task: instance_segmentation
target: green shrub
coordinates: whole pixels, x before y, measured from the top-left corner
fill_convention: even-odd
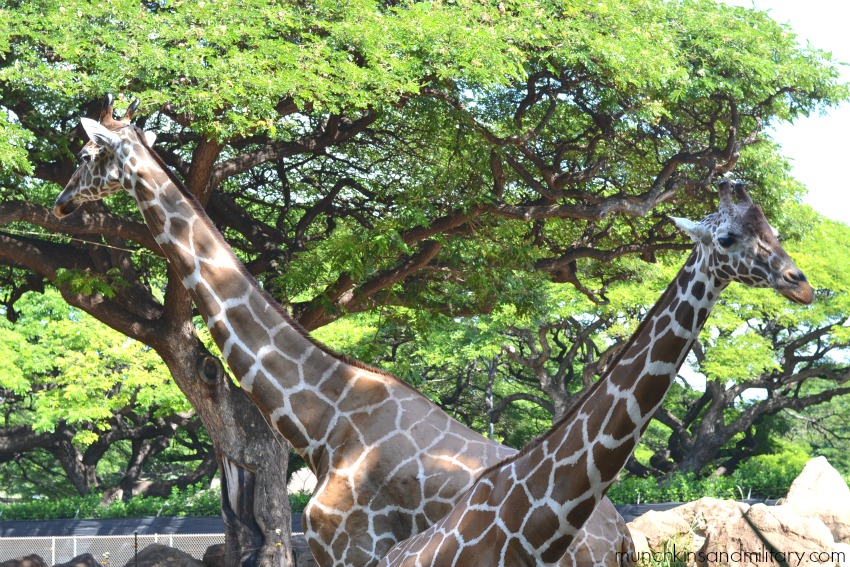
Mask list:
[[[750,459],[741,465],[735,472],[733,476],[742,489],[744,498],[748,493],[750,489],[754,497],[777,499],[785,496],[792,482],[800,473],[810,457],[801,451],[786,451],[782,453],[756,456]]]
[[[304,491],[300,491],[296,493],[290,493],[289,496],[291,511],[293,514],[302,513],[311,498],[311,493]]]
[[[810,457],[803,451],[791,447],[780,453],[753,457],[744,463],[730,476],[698,478],[692,473],[671,475],[665,482],[660,483],[654,478],[627,477],[614,485],[608,492],[609,498],[616,504],[656,503],[667,502],[683,502],[695,500],[702,497],[713,497],[723,499],[744,499],[748,498],[773,499],[784,497],[793,481],[800,473]]]
[[[59,499],[41,498],[26,502],[2,505],[0,507],[0,519],[7,520],[65,519],[102,517],[104,507],[100,501],[100,495],[94,494],[85,497],[65,498]]]
[[[631,504],[661,501],[661,490],[655,478],[642,478],[629,476],[623,479],[611,487],[606,495],[616,504]]]
[[[199,484],[182,490],[174,489],[168,498],[136,496],[126,501],[119,500],[106,505],[101,504],[101,494],[93,494],[83,497],[74,497],[59,499],[42,498],[24,502],[0,505],[0,520],[34,520],[145,517],[168,516],[219,516],[221,512],[221,494],[219,488],[208,488]],[[311,495],[305,491],[289,495],[291,509],[293,513],[302,513],[309,500]]]
[[[169,516],[216,516],[220,514],[220,491],[197,485],[182,490],[174,489],[168,499],[153,497],[136,496],[127,501],[118,500],[106,505],[101,503],[102,494],[92,494],[82,497],[73,497],[58,499],[35,499],[31,501],[0,505],[0,520],[38,520],[88,518],[107,518]]]
[[[697,499],[703,496],[712,496],[720,498],[726,498],[731,497],[732,492],[725,483],[716,479],[697,479],[691,474],[674,474],[666,482],[660,483],[654,478],[642,478],[628,477],[613,486],[608,493],[609,498],[616,504],[656,503],[663,502],[682,502]]]

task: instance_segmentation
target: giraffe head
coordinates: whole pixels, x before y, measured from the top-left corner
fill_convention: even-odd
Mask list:
[[[672,218],[676,225],[685,232],[698,244],[708,250],[710,268],[716,277],[725,283],[736,281],[752,287],[769,287],[794,302],[807,305],[813,302],[814,293],[804,274],[794,263],[779,242],[776,230],[768,223],[760,206],[753,203],[742,184],[735,184],[734,191],[737,202],[733,199],[731,182],[724,180],[719,184],[720,210],[697,223],[681,218]]]
[[[130,188],[135,165],[138,166],[138,157],[133,156],[133,147],[139,143],[139,131],[131,125],[131,119],[140,102],[136,99],[129,107],[120,121],[113,118],[113,95],[106,95],[99,121],[82,118],[81,123],[90,140],[77,155],[82,162],[58,197],[54,207],[54,214],[60,218],[72,213],[84,202],[99,200],[124,188]],[[152,145],[155,137],[152,133],[144,132],[145,140],[148,146]]]

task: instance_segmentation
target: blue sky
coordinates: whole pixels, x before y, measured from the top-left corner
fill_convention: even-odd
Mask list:
[[[827,115],[802,118],[791,124],[783,124],[774,131],[774,138],[783,146],[783,153],[791,160],[795,175],[810,191],[804,201],[826,216],[850,224],[850,145],[847,141],[850,136],[850,104],[846,103],[829,111]],[[832,52],[836,61],[850,62],[850,0],[724,0],[728,4],[751,7],[768,12],[774,20],[789,25],[804,45],[808,42],[814,47]],[[850,65],[842,69],[842,79],[850,83]]]

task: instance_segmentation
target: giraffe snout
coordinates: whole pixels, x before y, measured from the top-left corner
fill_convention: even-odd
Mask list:
[[[73,199],[69,198],[61,193],[54,204],[53,213],[57,218],[63,218],[73,213],[78,207],[78,203],[75,203]]]
[[[775,286],[775,289],[782,295],[794,302],[805,305],[811,304],[814,299],[814,291],[803,272],[795,267],[787,270],[782,274],[782,280],[780,285]]]

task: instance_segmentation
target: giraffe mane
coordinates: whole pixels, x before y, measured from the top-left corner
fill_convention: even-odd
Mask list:
[[[374,367],[357,359],[338,352],[311,336],[309,332],[293,317],[264,289],[257,286],[264,299],[301,335],[327,354],[348,365],[393,379],[400,384],[425,397],[422,393],[412,386],[386,370]],[[213,226],[211,221],[200,203],[154,149],[150,145],[141,129],[133,125],[123,125],[131,126],[134,134],[156,162],[183,195],[192,208],[196,211],[200,220],[210,228],[210,232],[227,251],[231,254],[230,248],[217,228]],[[242,274],[250,281],[257,281],[247,270],[242,262],[237,260],[236,264]]]

